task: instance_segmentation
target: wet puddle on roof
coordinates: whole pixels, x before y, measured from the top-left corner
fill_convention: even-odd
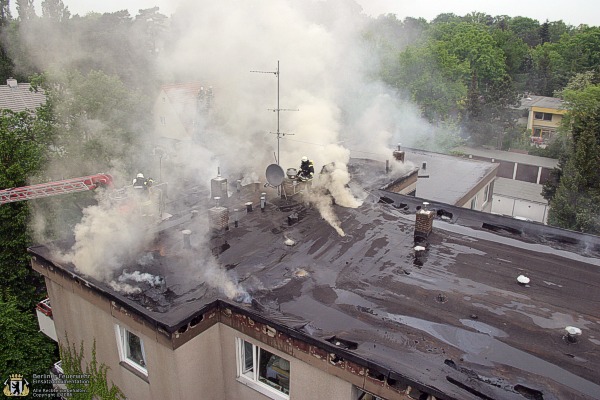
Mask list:
[[[594,323],[585,319],[581,316],[575,317],[569,314],[557,312],[550,313],[548,308],[539,308],[534,305],[521,303],[513,301],[500,307],[491,307],[487,305],[479,303],[472,303],[473,306],[485,309],[497,315],[506,315],[507,312],[516,312],[530,318],[535,325],[545,329],[561,329],[567,326],[573,326],[584,327]]]
[[[504,334],[499,330],[484,324],[472,327],[480,332],[473,332],[458,328],[412,317],[386,313],[385,317],[393,321],[425,332],[448,344],[453,346],[465,352],[464,360],[470,362],[493,367],[495,362],[506,365],[548,378],[592,397],[596,397],[600,391],[600,386],[595,384],[551,363],[503,343],[495,338],[497,334]],[[483,333],[479,333],[486,330],[490,331]]]

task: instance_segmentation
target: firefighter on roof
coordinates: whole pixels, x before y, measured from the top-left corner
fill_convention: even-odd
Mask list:
[[[301,164],[299,170],[298,177],[300,181],[309,181],[313,179],[314,173],[314,165],[311,159],[310,161],[307,156],[303,156],[301,160]]]
[[[133,179],[133,187],[136,189],[147,189],[152,186],[153,182],[152,178],[150,178],[146,179],[142,173],[138,173],[135,179]]]

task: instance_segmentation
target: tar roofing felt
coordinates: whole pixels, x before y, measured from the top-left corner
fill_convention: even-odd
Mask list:
[[[356,209],[334,207],[346,235],[342,238],[320,217],[318,211],[300,201],[276,199],[271,191],[265,212],[242,213],[238,227],[212,238],[211,247],[219,249],[218,263],[237,278],[253,298],[253,305],[237,304],[270,320],[282,315],[304,323],[297,334],[318,339],[334,336],[358,343],[354,355],[376,363],[456,399],[523,399],[522,391],[542,394],[544,399],[600,399],[600,317],[600,238],[432,202],[437,216],[423,258],[415,258],[413,232],[415,209],[423,200],[381,191],[362,182],[353,182],[365,188],[364,204]],[[187,253],[193,255],[198,244],[192,240],[192,249],[185,250],[177,239],[166,243],[165,257],[157,255],[152,265],[131,265],[126,268],[164,276],[168,287],[166,292],[147,287],[141,295],[120,295],[105,284],[78,275],[71,265],[59,265],[45,246],[34,246],[29,250],[79,279],[86,279],[89,285],[172,332],[217,298],[225,300],[224,295],[201,282],[191,282],[183,272]],[[584,333],[574,345],[564,339],[566,325],[580,327]],[[230,206],[242,208],[247,200],[257,201],[256,192],[232,196]],[[184,230],[191,216],[174,216],[169,229]],[[518,284],[516,278],[523,273],[532,280],[528,286]],[[300,221],[289,227],[287,216],[296,211]],[[285,244],[286,238],[296,242],[292,247]]]
[[[455,205],[462,199],[486,177],[496,169],[497,165],[489,162],[466,159],[443,154],[411,149],[405,149],[405,161],[413,163],[420,168],[416,191],[416,195],[423,198],[439,201],[445,203]],[[423,163],[426,163],[426,168],[423,168]]]

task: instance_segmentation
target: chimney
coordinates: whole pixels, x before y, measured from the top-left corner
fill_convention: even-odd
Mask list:
[[[422,170],[424,170],[424,172],[427,168],[427,162],[422,162]]]
[[[11,77],[10,76],[7,80],[7,85],[11,88],[17,88],[18,84],[17,80]]]
[[[425,239],[429,236],[432,231],[433,225],[433,221],[435,216],[435,212],[427,209],[428,203],[424,202],[422,208],[418,210],[416,214],[414,235],[415,239]]]
[[[398,144],[397,148],[398,149],[393,151],[393,157],[397,160],[403,163],[404,163],[405,159],[405,152],[401,150],[401,144]]]

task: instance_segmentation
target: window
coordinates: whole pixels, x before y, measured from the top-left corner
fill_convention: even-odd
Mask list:
[[[116,325],[115,327],[117,335],[120,359],[127,364],[143,374],[147,375],[144,347],[143,342],[140,337],[130,331],[126,328]]]
[[[359,400],[383,400],[383,399],[370,393],[364,391],[360,389],[356,388],[356,392],[358,393],[356,399]]]
[[[274,354],[260,347],[242,339],[236,337],[237,368],[238,380],[252,388],[273,399],[280,400],[289,400],[290,365],[289,361]]]
[[[551,113],[535,112],[534,113],[534,119],[538,120],[551,121],[552,121],[552,115]]]
[[[477,205],[477,196],[473,197],[475,198],[472,198],[470,206],[470,209],[476,209]]]
[[[483,200],[484,198],[484,204],[488,202],[489,200],[489,191],[490,187],[489,184],[485,186],[484,191]]]

